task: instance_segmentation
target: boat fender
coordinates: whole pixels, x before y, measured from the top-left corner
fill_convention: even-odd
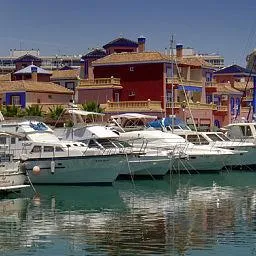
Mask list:
[[[54,174],[55,172],[55,161],[51,161],[51,173]]]
[[[40,173],[40,167],[38,166],[34,166],[32,171],[33,171],[34,174],[37,175]]]

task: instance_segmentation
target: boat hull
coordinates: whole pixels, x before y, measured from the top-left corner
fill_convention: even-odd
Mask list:
[[[120,170],[119,177],[124,177],[127,175],[138,177],[147,177],[145,176],[152,177],[158,177],[166,175],[170,167],[171,161],[171,159],[166,156],[143,155],[142,155],[138,155],[140,156],[135,156],[129,157],[129,165],[128,169],[124,170]]]
[[[170,171],[174,173],[177,172],[190,173],[217,172],[221,171],[225,164],[223,155],[190,155],[189,157],[179,158],[175,160]],[[233,155],[227,155],[226,158],[229,158]]]
[[[83,184],[88,185],[110,185],[114,182],[118,175],[119,171],[123,168],[127,168],[127,163],[126,159],[124,155],[102,155],[100,156],[89,156],[71,157],[73,158],[66,157],[62,157],[51,159],[48,158],[30,159],[26,162],[27,167],[27,171],[31,181],[34,184],[48,184],[81,185]],[[40,170],[35,171],[35,166],[39,166]]]
[[[20,166],[20,162],[18,161],[16,162],[5,162],[0,164],[0,191],[5,191],[14,189],[14,190],[20,186],[24,185],[26,178],[25,172],[20,171],[19,164]]]

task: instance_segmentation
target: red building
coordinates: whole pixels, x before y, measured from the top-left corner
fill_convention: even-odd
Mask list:
[[[215,92],[217,88],[211,87],[213,69],[211,65],[198,56],[183,56],[183,45],[177,45],[176,50],[176,56],[172,56],[158,52],[149,52],[145,51],[145,37],[140,37],[137,42],[132,41],[124,38],[119,38],[103,46],[107,55],[100,54],[99,59],[92,61],[87,61],[85,72],[89,77],[81,81],[78,87],[78,95],[79,103],[84,103],[84,101],[95,100],[100,104],[104,104],[105,112],[109,113],[124,112],[134,112],[153,113],[161,116],[165,116],[173,113],[186,121],[193,116],[195,120],[196,124],[211,126],[214,122],[213,110],[215,106],[211,104],[206,104],[206,94]],[[110,79],[115,82],[110,84]]]

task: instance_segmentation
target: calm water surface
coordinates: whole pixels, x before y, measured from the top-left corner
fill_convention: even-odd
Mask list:
[[[57,186],[36,186],[40,196],[35,197],[31,189],[24,191],[18,195],[14,195],[0,199],[0,255],[256,255],[256,172],[235,172],[231,173],[204,175],[184,175],[169,177],[163,180],[139,181],[119,181],[112,187],[79,187]]]

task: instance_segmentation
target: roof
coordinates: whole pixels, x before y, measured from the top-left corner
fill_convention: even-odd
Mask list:
[[[82,59],[96,59],[101,58],[106,56],[106,52],[104,50],[98,49],[96,49],[92,51],[83,56],[82,55]]]
[[[253,83],[254,82],[249,81],[248,83],[246,82],[234,82],[234,88],[241,91],[244,91],[246,87],[247,90],[252,89],[254,88]]]
[[[0,75],[0,81],[11,81],[11,73],[6,74]]]
[[[14,74],[31,74],[33,70],[34,68],[38,74],[46,74],[50,75],[52,73],[46,70],[41,68],[34,65],[30,65],[22,69],[15,72]]]
[[[52,73],[51,80],[62,79],[78,79],[80,73],[80,69],[71,69],[69,70],[56,70],[52,71]]]
[[[41,59],[33,55],[29,54],[26,54],[14,60],[14,63],[22,61],[25,62],[37,61],[40,62],[41,60]]]
[[[236,94],[241,95],[244,94],[240,91],[230,86],[232,85],[229,83],[218,83],[216,84],[217,90],[217,94]]]
[[[42,82],[23,80],[19,80],[15,81],[8,81],[0,82],[0,93],[10,92],[15,91],[37,92],[41,92],[69,94],[73,94],[73,91],[72,91],[54,83],[48,82]]]
[[[250,76],[248,75],[255,76],[256,76],[256,73],[251,72],[251,70],[247,69],[237,65],[233,65],[226,67],[214,72],[214,75],[222,75],[224,74],[237,75]]]
[[[171,59],[169,55],[163,54],[159,52],[124,52],[120,53],[115,53],[106,56],[93,62],[93,66],[111,65],[115,65],[143,63],[162,63],[171,62]],[[178,63],[178,64],[199,67],[212,67],[212,65],[207,62],[206,62],[203,58],[196,56],[195,57],[185,58],[178,58],[176,59]]]
[[[178,58],[177,61],[181,64],[191,66],[199,66],[204,67],[213,68],[213,65],[203,59],[202,57],[198,56],[188,56],[190,57],[183,56],[183,58],[181,59]]]
[[[131,119],[156,119],[157,117],[158,116],[144,115],[146,114],[134,113],[122,113],[124,114],[120,114],[111,116],[112,119],[122,118]]]
[[[103,46],[104,49],[111,47],[119,46],[124,47],[138,47],[138,43],[134,41],[124,38],[120,37],[121,38],[118,38],[110,42]]]

